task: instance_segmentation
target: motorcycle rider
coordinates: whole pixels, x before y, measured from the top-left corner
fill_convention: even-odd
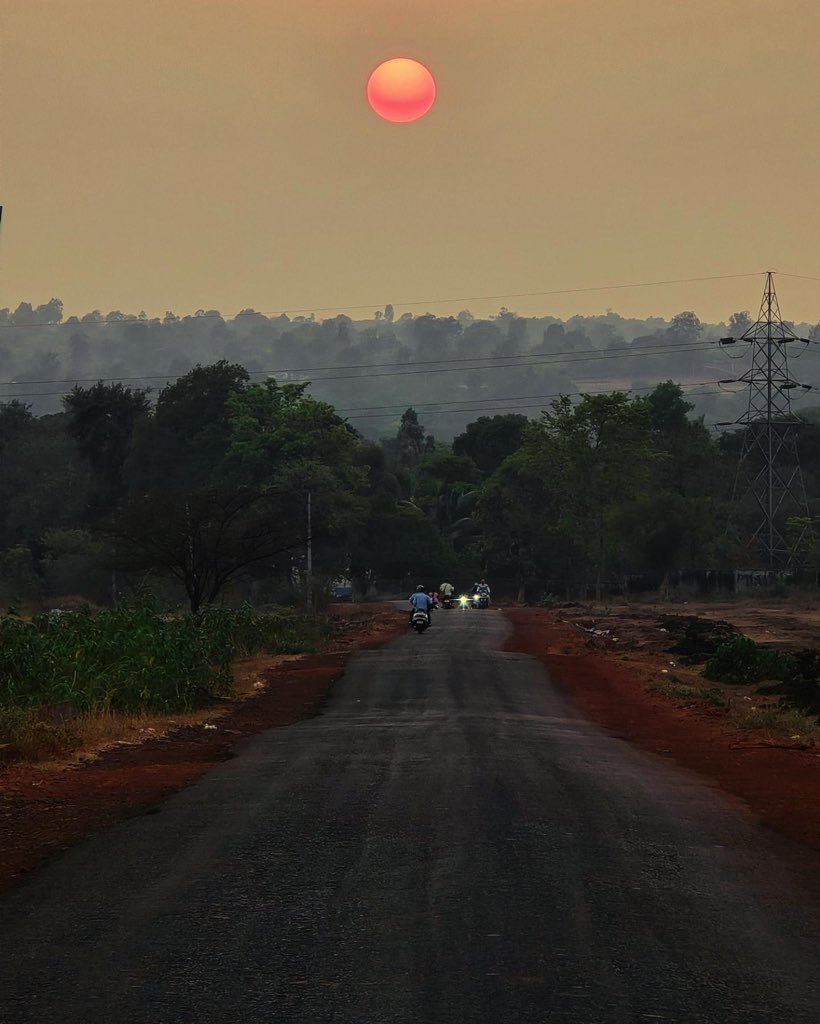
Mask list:
[[[482,578],[479,583],[475,584],[473,589],[475,594],[478,598],[486,597],[488,605],[490,600],[490,589],[484,578]]]
[[[424,586],[419,585],[409,599],[412,606],[410,617],[411,622],[415,612],[420,610],[427,613],[429,626],[432,624],[432,615],[431,615],[433,604],[432,598],[426,592]]]
[[[455,592],[454,586],[448,582],[444,582],[440,585],[439,592],[443,601],[452,600]]]

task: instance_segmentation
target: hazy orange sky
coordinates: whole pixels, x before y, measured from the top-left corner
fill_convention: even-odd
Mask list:
[[[2,200],[5,210],[0,256],[0,306],[62,297],[68,312],[238,310],[348,309],[428,299],[413,311],[490,313],[504,303],[524,314],[616,311],[639,316],[694,309],[705,319],[721,319],[737,309],[756,308],[761,282],[750,279],[576,295],[465,302],[468,297],[777,269],[820,278],[820,46],[819,0],[137,0],[2,0]],[[363,95],[368,74],[381,60],[398,55],[420,58],[437,76],[438,100],[430,115],[412,125],[392,126],[373,115]],[[820,283],[779,278],[784,316],[820,320]]]

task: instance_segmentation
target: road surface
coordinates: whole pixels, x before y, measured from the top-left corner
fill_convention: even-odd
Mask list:
[[[820,1017],[820,936],[816,856],[760,828],[743,808],[662,760],[646,756],[581,719],[528,657],[500,653],[507,627],[499,612],[440,612],[431,631],[355,657],[320,718],[261,735],[237,748],[237,756],[161,806],[160,812],[130,820],[80,845],[0,901],[0,1018],[7,1024],[133,1024],[531,1024],[728,1024],[814,1024]]]

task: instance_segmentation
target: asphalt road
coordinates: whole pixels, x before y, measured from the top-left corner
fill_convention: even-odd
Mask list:
[[[533,659],[499,652],[507,626],[498,612],[440,612],[431,631],[355,657],[322,717],[249,740],[224,764],[150,815],[130,820],[76,848],[0,901],[0,1021],[112,1024],[296,1024],[477,1024],[814,1023],[820,1019],[820,910],[817,857],[765,831],[740,807],[664,761],[644,755],[586,722],[568,707]]]

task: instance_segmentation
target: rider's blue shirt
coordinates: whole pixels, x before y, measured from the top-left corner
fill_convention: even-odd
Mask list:
[[[409,601],[416,610],[430,611],[433,603],[431,598],[425,593],[420,592],[416,592],[410,596]]]

